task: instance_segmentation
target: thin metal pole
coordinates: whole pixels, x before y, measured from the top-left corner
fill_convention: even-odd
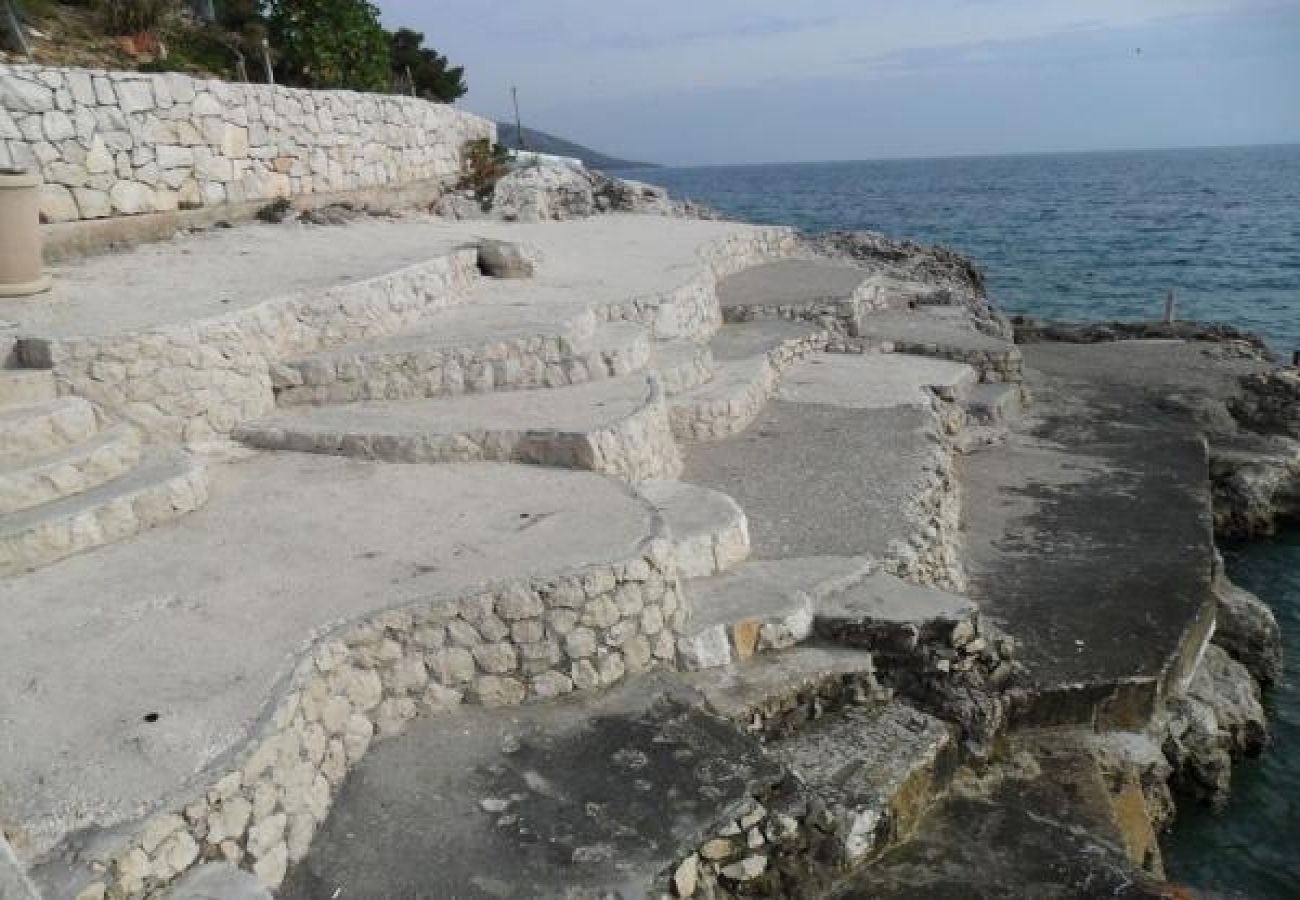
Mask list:
[[[7,9],[9,28],[21,51],[25,56],[30,64],[32,60],[32,54],[13,0],[7,0]]]
[[[517,87],[512,85],[511,90],[516,120],[516,132],[518,149],[522,150],[526,149],[526,144],[524,136],[519,108]]]
[[[1168,292],[1165,303],[1164,322],[1171,325],[1174,321],[1176,312],[1176,292],[1171,288]]]
[[[1292,366],[1300,369],[1300,350],[1294,350],[1293,353]]]
[[[266,77],[266,83],[274,85],[275,81],[269,48],[269,40],[263,37],[262,44],[262,54]]]

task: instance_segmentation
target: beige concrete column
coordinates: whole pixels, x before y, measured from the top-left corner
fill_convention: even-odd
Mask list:
[[[44,274],[39,214],[39,176],[20,171],[0,169],[0,297],[21,297],[49,290],[51,280]]]

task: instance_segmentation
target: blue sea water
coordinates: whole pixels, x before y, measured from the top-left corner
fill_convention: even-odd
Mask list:
[[[1261,334],[1279,355],[1300,349],[1300,145],[1261,147],[641,170],[628,174],[747,221],[794,225],[806,230],[870,229],[952,247],[973,257],[987,272],[990,292],[1006,309],[1047,318],[1082,320],[1156,317],[1162,312],[1166,291],[1176,290],[1180,317],[1224,321]],[[1283,629],[1288,658],[1286,679],[1267,699],[1274,726],[1275,746],[1261,759],[1240,764],[1235,775],[1235,797],[1225,814],[1186,810],[1166,847],[1170,876],[1193,887],[1249,898],[1300,898],[1300,533],[1233,550],[1228,555],[1232,577],[1273,605]]]

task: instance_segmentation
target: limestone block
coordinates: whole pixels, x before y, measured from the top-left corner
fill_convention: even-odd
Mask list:
[[[110,172],[115,168],[112,156],[108,149],[102,136],[96,135],[92,139],[84,161],[85,170],[91,174],[101,174]]]
[[[88,187],[77,187],[72,190],[81,219],[88,219],[106,218],[112,215],[112,205],[109,195],[106,191],[93,189]]]
[[[250,147],[249,138],[249,132],[247,128],[230,125],[225,125],[220,144],[222,154],[230,159],[248,157]]]
[[[121,108],[126,113],[137,113],[152,110],[155,106],[155,98],[151,79],[145,78],[122,80],[117,81],[116,88]]]
[[[54,92],[49,88],[10,73],[0,73],[0,107],[15,112],[41,113],[55,109]]]
[[[202,92],[195,95],[191,107],[191,111],[193,116],[219,116],[223,114],[224,110],[220,102],[210,92]]]
[[[117,213],[129,215],[148,212],[154,210],[154,198],[153,191],[145,184],[125,180],[117,182],[109,192],[109,198],[113,208]]]
[[[42,184],[40,191],[40,214],[43,222],[64,222],[76,220],[80,214],[75,200],[70,190],[61,184]]]
[[[43,132],[46,139],[52,141],[57,141],[76,137],[76,130],[73,120],[63,111],[53,110],[44,113],[41,119]]]

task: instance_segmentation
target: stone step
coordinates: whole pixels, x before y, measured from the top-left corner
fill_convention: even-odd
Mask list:
[[[78,397],[69,396],[0,410],[0,459],[13,463],[59,452],[93,437],[100,428],[100,419],[94,407],[87,401]]]
[[[1017,420],[1023,411],[1023,389],[1020,384],[998,383],[987,383],[978,385],[971,389],[965,400],[965,406],[969,420],[978,426],[1005,426]]]
[[[689,341],[659,341],[652,344],[649,367],[656,373],[663,387],[666,396],[672,397],[709,382],[717,373],[717,364],[709,345]]]
[[[592,470],[637,481],[678,476],[682,462],[671,433],[661,393],[645,375],[630,375],[550,390],[510,391],[415,400],[364,402],[342,405],[286,409],[264,419],[246,423],[235,430],[235,438],[258,448],[329,454],[390,461],[428,463],[482,461],[515,462]]]
[[[650,341],[647,330],[631,323],[599,324],[591,311],[573,303],[535,307],[496,303],[447,309],[413,329],[379,341],[348,345],[276,367],[274,383],[280,405],[291,405],[411,399],[447,395],[570,385],[639,371],[649,363]]]
[[[836,646],[799,645],[782,651],[760,655],[744,665],[734,665],[684,674],[684,680],[699,691],[712,711],[747,731],[769,738],[794,730],[828,712],[851,703],[861,703],[880,694],[871,653],[859,649]]]
[[[876,343],[888,342],[895,352],[936,357],[967,364],[977,369],[983,382],[1020,382],[1023,377],[1023,362],[1021,353],[1014,343],[989,336],[940,315],[933,315],[923,309],[912,311],[873,311],[859,317],[852,329],[855,337]]]
[[[849,706],[768,744],[769,755],[792,771],[825,810],[822,825],[830,834],[835,861],[842,870],[862,865],[906,839],[933,803],[943,795],[960,761],[954,727],[897,701],[865,706]]]
[[[99,432],[88,440],[33,463],[7,464],[0,460],[0,515],[14,513],[80,493],[123,475],[138,463],[141,453],[140,439],[134,428],[123,424],[115,424]]]
[[[27,405],[56,400],[57,390],[52,371],[45,369],[0,369],[0,408],[19,405]]]
[[[749,561],[722,575],[688,580],[684,586],[692,611],[691,622],[677,644],[682,663],[686,669],[708,669],[745,661],[759,653],[791,647],[807,639],[813,633],[814,612],[822,599],[869,574],[873,562],[861,557],[811,557],[777,560]]]
[[[637,489],[663,516],[674,544],[679,576],[686,578],[706,577],[727,571],[748,557],[750,549],[747,520],[741,508],[728,496],[720,492],[683,482],[660,480],[643,482]]]
[[[86,491],[41,506],[0,517],[0,576],[17,574],[122,539],[197,509],[207,500],[207,481],[205,470],[187,455],[175,450],[160,450],[149,455],[142,464],[127,474]]]

